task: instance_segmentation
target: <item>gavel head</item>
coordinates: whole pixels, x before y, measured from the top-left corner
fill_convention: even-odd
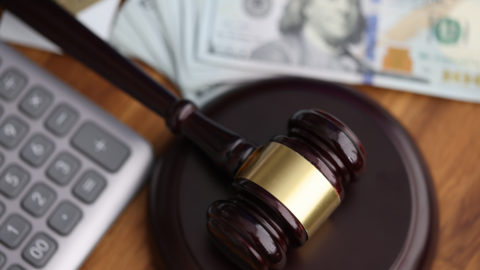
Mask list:
[[[245,269],[280,269],[286,264],[286,253],[289,246],[300,246],[314,233],[325,219],[333,212],[343,199],[346,185],[363,169],[365,161],[365,152],[360,142],[350,129],[334,117],[319,110],[304,110],[295,113],[289,121],[288,134],[274,137],[267,146],[257,148],[236,172],[234,184],[237,194],[233,199],[213,202],[208,209],[208,229],[216,245],[236,264]]]

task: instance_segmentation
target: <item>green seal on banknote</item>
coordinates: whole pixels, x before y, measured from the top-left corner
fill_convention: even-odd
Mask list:
[[[459,39],[461,35],[461,27],[459,22],[455,20],[448,18],[441,18],[436,24],[434,30],[435,35],[438,41],[445,44],[455,44]]]

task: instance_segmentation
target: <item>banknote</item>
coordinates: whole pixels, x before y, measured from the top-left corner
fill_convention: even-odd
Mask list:
[[[364,61],[368,35],[367,18],[374,9],[369,8],[370,1],[343,0],[339,1],[315,0],[308,1],[292,0],[232,0],[228,1],[214,0],[208,0],[204,10],[205,18],[202,24],[199,55],[201,59],[213,64],[223,64],[248,69],[266,70],[273,72],[302,75],[344,82],[361,83],[365,71],[370,69],[368,63]]]
[[[185,97],[192,99],[200,105],[242,83],[261,78],[289,75],[304,76],[344,83],[367,84],[455,99],[480,102],[480,15],[480,0],[228,0],[129,0],[124,3],[112,33],[111,43],[128,55],[141,59],[169,77],[179,88]]]
[[[376,73],[371,79],[372,84],[391,88],[406,89],[422,93],[451,98],[480,102],[480,0],[454,0],[432,1],[398,0],[384,0],[379,8],[379,15],[374,23],[376,30],[376,45],[370,56]]]
[[[122,15],[124,15],[136,34],[139,36],[139,40],[147,49],[155,62],[162,67],[162,70],[167,77],[173,81],[176,81],[176,72],[175,63],[173,56],[172,49],[166,41],[165,34],[165,30],[162,23],[157,18],[155,11],[155,0],[134,0],[126,3],[122,9]]]
[[[175,2],[181,7],[182,12],[180,17],[183,18],[182,23],[181,45],[182,50],[180,53],[182,61],[181,70],[181,82],[182,90],[188,98],[194,99],[199,103],[206,101],[223,92],[223,90],[228,88],[223,85],[235,84],[260,78],[271,76],[270,72],[252,72],[246,69],[239,69],[235,67],[226,67],[210,65],[199,60],[197,53],[200,23],[202,14],[201,11],[206,0],[180,0]]]
[[[203,12],[202,28],[200,33],[199,58],[207,63],[243,69],[293,74],[349,83],[363,83],[470,101],[480,101],[480,0],[269,0],[207,0]]]
[[[154,56],[144,43],[142,42],[140,37],[133,27],[126,14],[127,9],[134,8],[138,1],[134,0],[135,1],[129,1],[125,4],[116,17],[115,24],[110,35],[109,42],[117,49],[126,56],[138,59],[149,65],[159,71],[169,74],[163,70],[166,68],[156,61]]]

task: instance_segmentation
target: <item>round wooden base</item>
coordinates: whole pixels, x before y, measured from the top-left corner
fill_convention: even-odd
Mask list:
[[[337,210],[307,242],[304,246],[289,251],[286,269],[415,269],[425,266],[429,254],[434,250],[434,240],[436,224],[436,211],[429,173],[421,156],[409,136],[396,120],[371,100],[355,91],[333,84],[312,80],[293,78],[286,78],[258,82],[243,86],[215,100],[205,107],[206,114],[216,121],[261,145],[266,143],[272,136],[285,133],[287,120],[298,109],[317,108],[327,111],[343,121],[356,133],[364,145],[367,155],[366,169],[359,179],[347,188],[345,199]],[[162,156],[153,175],[150,192],[150,214],[154,235],[163,261],[169,269],[231,269],[236,268],[217,251],[208,236],[206,225],[206,211],[209,204],[216,200],[232,197],[231,179],[218,170],[197,148],[183,138],[178,138],[166,154]]]

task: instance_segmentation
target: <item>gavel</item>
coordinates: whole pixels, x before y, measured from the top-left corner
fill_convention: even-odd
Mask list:
[[[22,0],[0,0],[2,5],[59,46],[66,52],[163,117],[172,132],[186,137],[206,153],[211,160],[233,178],[236,195],[231,199],[212,202],[207,211],[208,231],[216,245],[235,263],[243,269],[280,269],[285,266],[288,247],[303,245],[344,199],[346,186],[363,170],[365,162],[365,151],[355,134],[339,120],[326,112],[316,109],[302,110],[294,114],[289,121],[287,134],[274,136],[266,146],[256,146],[244,138],[210,120],[192,102],[178,98],[148,76],[91,32],[64,10],[52,1]]]

